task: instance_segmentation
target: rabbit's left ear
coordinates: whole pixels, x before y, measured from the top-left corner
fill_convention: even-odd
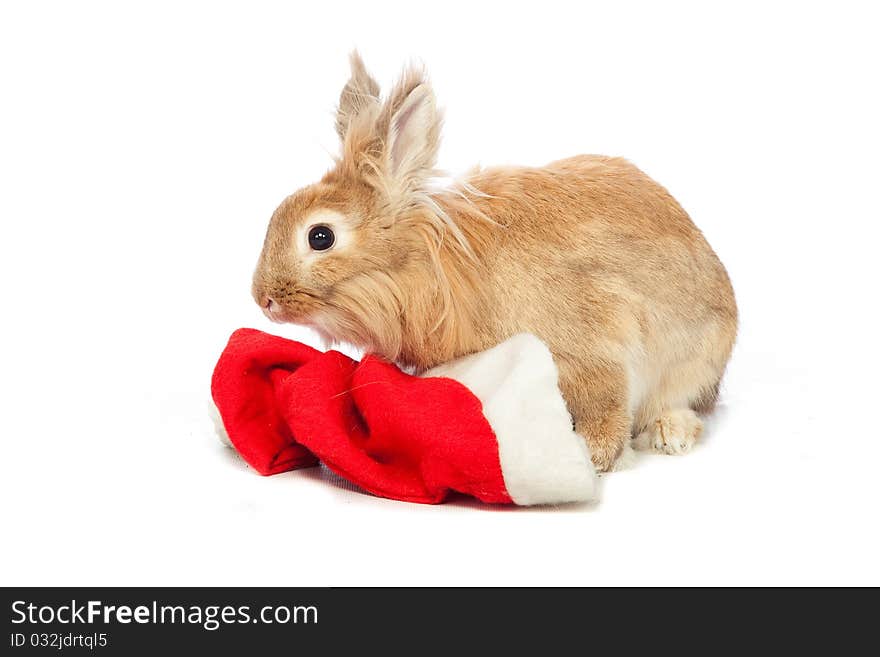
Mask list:
[[[380,89],[379,85],[370,75],[357,51],[353,51],[350,55],[351,76],[341,93],[336,118],[336,130],[341,140],[345,141],[346,135],[353,120],[366,108],[373,105],[378,106]]]
[[[380,120],[379,125],[387,128],[387,135],[384,140],[387,174],[398,183],[405,187],[410,187],[420,179],[429,175],[434,167],[439,146],[442,116],[436,105],[435,95],[423,72],[411,70],[406,72],[392,91],[383,109],[384,120]]]

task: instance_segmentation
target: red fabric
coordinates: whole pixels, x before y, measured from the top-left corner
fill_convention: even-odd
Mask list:
[[[305,345],[250,329],[239,329],[232,336],[215,369],[212,381],[212,394],[233,445],[259,473],[266,475],[315,464],[317,458],[338,474],[377,496],[422,503],[440,503],[454,490],[491,503],[512,503],[503,481],[495,434],[483,415],[481,403],[466,387],[451,379],[414,377],[371,355],[359,363],[335,351],[321,353]]]
[[[276,395],[276,384],[280,377],[288,375],[307,363],[321,356],[321,353],[305,345],[254,330],[242,329],[232,335],[215,368],[211,386],[212,395],[231,441],[245,460],[261,474],[268,475],[317,464],[317,458],[307,449],[293,440],[286,420],[282,417]]]

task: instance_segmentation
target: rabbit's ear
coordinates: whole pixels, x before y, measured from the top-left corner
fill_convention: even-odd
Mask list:
[[[355,117],[365,108],[372,105],[378,105],[380,89],[379,85],[368,73],[362,60],[357,51],[353,51],[350,55],[351,76],[341,93],[336,118],[336,129],[340,139],[344,140],[350,124]]]
[[[406,186],[414,182],[413,178],[429,175],[434,166],[439,145],[442,116],[436,105],[434,93],[421,71],[410,69],[396,85],[383,109],[386,121],[380,120],[379,125],[387,126],[387,135],[385,139],[385,156],[389,175]]]

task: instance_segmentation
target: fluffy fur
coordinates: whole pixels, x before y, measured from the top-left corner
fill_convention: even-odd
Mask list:
[[[421,371],[494,345],[519,332],[537,334],[550,347],[559,371],[559,383],[578,432],[587,440],[597,468],[610,469],[633,435],[665,452],[680,453],[698,437],[702,425],[693,413],[710,411],[736,336],[737,312],[733,291],[724,267],[686,213],[664,188],[622,158],[581,155],[537,168],[507,167],[473,171],[465,180],[445,189],[432,189],[442,118],[423,70],[409,68],[384,101],[357,54],[352,55],[352,75],[340,98],[337,126],[342,142],[342,156],[322,179],[287,198],[273,214],[254,279],[253,296],[271,319],[312,325],[330,341],[351,343]],[[311,252],[304,240],[310,225],[328,224],[338,236],[334,247],[324,252]]]

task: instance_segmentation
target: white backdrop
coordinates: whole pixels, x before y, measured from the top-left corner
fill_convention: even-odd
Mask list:
[[[243,584],[880,584],[878,525],[880,442],[877,419],[878,146],[877,21],[868,3],[737,3],[724,10],[707,3],[393,2],[324,3],[3,3],[0,13],[0,258],[3,290],[2,417],[0,583],[28,585]],[[211,370],[231,330],[246,325],[317,343],[307,330],[270,325],[249,297],[249,284],[269,215],[282,197],[324,173],[337,146],[331,113],[347,73],[347,52],[356,45],[386,87],[410,57],[426,62],[447,117],[440,165],[455,173],[475,164],[538,164],[585,151],[625,155],[671,190],[695,219],[728,267],[741,307],[742,330],[717,414],[699,448],[687,457],[642,456],[633,469],[604,477],[598,506],[540,510],[487,508],[465,503],[429,507],[377,499],[347,489],[316,469],[262,479],[214,440],[205,411]]]

